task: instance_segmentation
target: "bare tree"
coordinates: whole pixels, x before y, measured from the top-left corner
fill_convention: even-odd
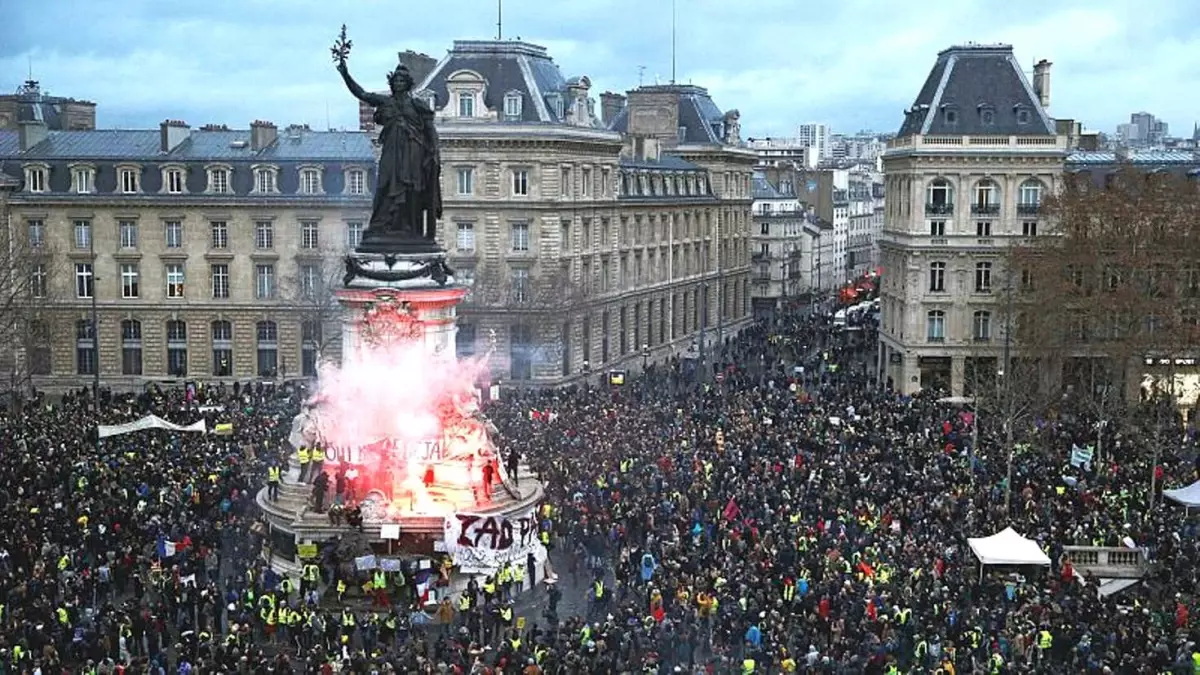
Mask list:
[[[343,309],[334,292],[342,283],[342,269],[331,261],[312,260],[301,265],[297,274],[284,287],[289,289],[287,301],[300,320],[302,345],[305,350],[315,351],[313,366],[326,359],[332,358],[341,339],[341,324]]]
[[[1200,222],[1200,190],[1187,179],[1160,172],[1145,174],[1127,166],[1107,176],[1102,188],[1088,174],[1068,180],[1061,192],[1048,198],[1044,211],[1057,226],[1053,236],[1038,238],[1014,250],[1013,263],[1022,275],[1020,338],[1023,350],[1062,360],[1100,360],[1100,371],[1129,393],[1140,380],[1139,369],[1146,358],[1171,358],[1197,346],[1200,333]],[[1067,372],[1098,372],[1076,365]]]
[[[1173,374],[1181,359],[1194,359],[1200,342],[1200,190],[1194,181],[1162,171],[1146,173],[1124,165],[1097,182],[1089,172],[1070,177],[1060,192],[1046,200],[1045,213],[1057,227],[1051,236],[1037,238],[1015,250],[1011,261],[1022,277],[1019,332],[1022,353],[1038,356],[1059,379],[1069,399],[1097,425],[1097,437],[1102,439],[1105,426],[1119,416],[1125,416],[1140,396],[1144,373],[1166,370],[1165,388],[1159,388],[1156,405],[1166,398],[1176,403],[1182,393]]]
[[[50,308],[54,303],[52,278],[65,270],[65,263],[59,262],[49,244],[41,240],[33,241],[25,230],[15,231],[11,223],[0,230],[0,346],[0,366],[4,375],[1,387],[12,405],[19,405],[20,398],[31,390],[33,375],[48,373],[51,313]]]

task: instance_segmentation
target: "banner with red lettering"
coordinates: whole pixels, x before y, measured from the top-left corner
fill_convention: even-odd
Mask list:
[[[534,552],[541,546],[538,535],[538,523],[534,509],[509,515],[490,514],[456,513],[446,517],[444,523],[444,544],[454,563],[465,570],[491,570],[506,562],[524,563],[528,553]]]

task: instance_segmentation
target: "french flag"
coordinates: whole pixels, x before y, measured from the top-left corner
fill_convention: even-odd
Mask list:
[[[176,552],[177,546],[175,542],[167,541],[164,536],[159,535],[157,542],[157,553],[160,559],[165,559],[173,556]]]

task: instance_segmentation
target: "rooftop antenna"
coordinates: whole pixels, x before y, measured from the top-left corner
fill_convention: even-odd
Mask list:
[[[503,19],[502,4],[503,0],[497,0],[497,35],[496,40],[501,42],[502,38],[502,17]]]
[[[328,101],[326,101],[326,108],[327,128],[328,132],[333,130],[330,117],[330,110]]]
[[[643,84],[644,72],[647,66],[642,65],[638,65],[638,85],[640,88]]]
[[[33,81],[32,60],[32,54],[27,55],[28,77],[28,81]]]
[[[676,84],[676,0],[672,0],[671,7],[671,85]]]

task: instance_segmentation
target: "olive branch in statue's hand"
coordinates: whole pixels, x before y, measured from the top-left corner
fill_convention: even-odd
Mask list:
[[[340,32],[331,49],[331,54],[339,69],[344,68],[352,47],[352,41],[347,38],[347,28],[344,23],[341,28]]]

